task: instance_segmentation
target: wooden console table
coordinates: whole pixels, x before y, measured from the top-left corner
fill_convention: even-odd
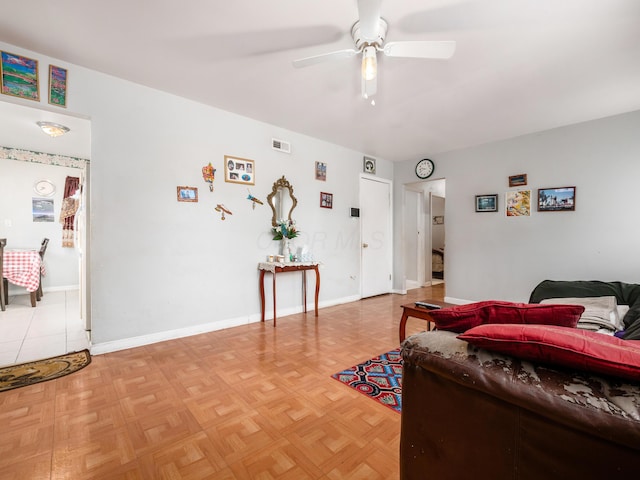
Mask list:
[[[303,292],[303,304],[304,312],[307,313],[306,286],[306,270],[314,270],[316,275],[315,300],[315,316],[318,317],[318,301],[320,286],[320,276],[318,267],[318,263],[288,263],[266,262],[261,262],[258,266],[260,273],[260,287],[261,309],[261,321],[265,322],[265,300],[264,279],[266,271],[272,273],[273,279],[273,326],[276,327],[276,274],[284,272],[302,272]]]
[[[407,321],[409,317],[413,317],[427,321],[427,330],[431,330],[431,325],[432,319],[430,315],[431,310],[423,307],[416,306],[414,302],[408,304],[402,305],[403,311],[399,327],[399,335],[400,343],[402,343],[406,336],[405,330]],[[438,305],[444,308],[447,307],[452,307],[456,305],[437,300],[427,299],[426,302]]]

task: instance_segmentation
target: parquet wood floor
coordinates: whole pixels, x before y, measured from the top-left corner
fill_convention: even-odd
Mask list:
[[[425,298],[443,299],[444,285],[411,290],[407,295],[384,295],[321,310],[319,318],[310,313],[279,318],[275,330],[268,321],[93,357],[92,364],[79,372],[53,381],[0,393],[0,479],[128,479],[295,479],[398,479],[400,415],[331,378],[331,374],[397,347],[401,304]],[[425,328],[425,323],[411,318],[407,325],[407,335]]]

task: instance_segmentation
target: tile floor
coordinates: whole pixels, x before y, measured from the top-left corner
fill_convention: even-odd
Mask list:
[[[87,333],[84,329],[84,321],[80,320],[79,309],[79,290],[74,290],[46,292],[35,308],[30,306],[30,300],[29,295],[9,295],[9,303],[5,311],[0,311],[0,366],[8,365],[46,358],[88,348],[89,342]]]

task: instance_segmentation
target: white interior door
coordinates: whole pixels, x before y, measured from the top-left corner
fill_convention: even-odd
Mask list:
[[[360,180],[360,208],[361,230],[361,294],[363,298],[391,292],[392,284],[392,247],[391,182],[384,179],[377,179],[362,176]]]

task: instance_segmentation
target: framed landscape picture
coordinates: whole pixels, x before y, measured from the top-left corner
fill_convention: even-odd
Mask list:
[[[575,211],[576,186],[572,186],[570,187],[562,187],[538,189],[538,211]]]
[[[1,51],[0,56],[1,93],[31,100],[39,101],[38,66],[38,61],[33,59]]]
[[[509,176],[509,187],[523,186],[527,185],[527,174],[519,174],[517,175]]]
[[[255,185],[255,168],[253,159],[252,160],[224,155],[225,177],[225,182],[236,183],[248,185]]]
[[[49,104],[60,106],[66,108],[67,94],[67,84],[68,74],[67,69],[51,65],[49,67]]]
[[[177,186],[177,200],[180,202],[198,202],[198,187],[182,186]]]
[[[491,194],[487,195],[475,195],[475,212],[498,212],[498,194]]]

